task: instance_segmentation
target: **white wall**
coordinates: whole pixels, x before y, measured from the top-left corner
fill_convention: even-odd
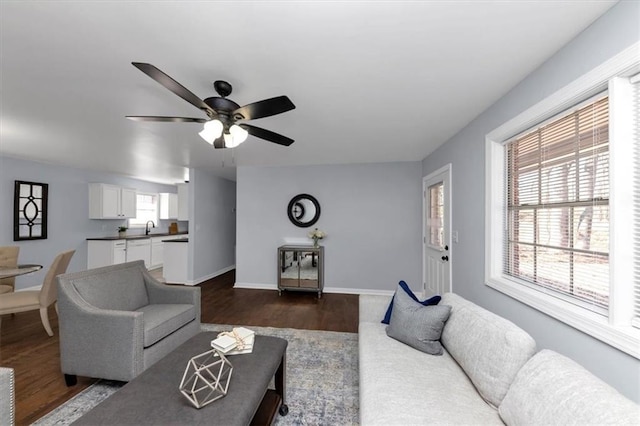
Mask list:
[[[277,247],[283,244],[283,238],[307,238],[307,233],[316,226],[329,235],[321,243],[325,248],[325,290],[357,292],[364,290],[393,291],[399,280],[405,280],[417,291],[421,289],[421,241],[422,235],[421,162],[403,162],[399,163],[286,167],[239,167],[237,171],[237,260],[236,281],[239,286],[263,286],[275,288],[277,284]],[[298,228],[290,222],[287,215],[287,206],[292,197],[301,193],[307,193],[317,198],[321,206],[321,219],[311,228]]]
[[[175,186],[158,184],[134,179],[119,175],[58,166],[0,156],[0,246],[15,245],[20,246],[19,262],[40,264],[44,266],[42,271],[15,279],[17,289],[41,285],[47,269],[57,254],[65,250],[76,249],[75,253],[68,268],[69,273],[86,269],[87,264],[87,237],[117,236],[117,227],[126,224],[126,220],[105,220],[89,219],[88,204],[88,183],[96,182],[109,183],[137,189],[144,192],[178,192]],[[49,184],[48,215],[48,238],[43,240],[13,241],[13,197],[15,180],[31,181]],[[169,221],[159,221],[155,232],[168,232]],[[187,232],[188,222],[179,222],[179,229]],[[128,234],[144,233],[143,229],[137,230],[129,229]]]
[[[620,351],[508,297],[484,285],[484,207],[485,187],[484,183],[485,163],[484,140],[487,133],[566,85],[640,39],[640,2],[621,2],[561,50],[552,58],[450,140],[423,161],[423,176],[449,163],[453,163],[453,229],[459,231],[459,243],[455,245],[455,255],[452,259],[452,278],[454,291],[517,324],[532,335],[540,348],[549,348],[569,356],[635,401],[640,401],[640,361]]]
[[[191,225],[189,243],[189,268],[187,276],[190,283],[199,283],[232,269],[235,264],[234,253],[236,230],[235,206],[236,202],[236,183],[231,181],[214,176],[203,170],[191,169],[189,186],[190,221]]]

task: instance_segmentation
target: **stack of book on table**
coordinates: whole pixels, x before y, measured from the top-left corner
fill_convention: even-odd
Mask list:
[[[220,333],[216,339],[211,341],[211,346],[216,350],[226,355],[244,354],[252,352],[255,338],[255,332],[243,327],[236,327],[230,332]]]

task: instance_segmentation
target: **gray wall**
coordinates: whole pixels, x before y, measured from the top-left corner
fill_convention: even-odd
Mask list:
[[[277,285],[277,247],[283,244],[283,238],[302,238],[311,244],[306,234],[316,226],[329,235],[321,242],[325,247],[325,286],[355,292],[362,290],[394,290],[399,280],[404,279],[417,291],[421,289],[421,237],[422,233],[421,162],[291,167],[239,167],[237,171],[238,201],[237,262],[236,282],[240,285]],[[286,209],[290,199],[300,193],[308,193],[317,198],[321,206],[321,218],[312,228],[300,228],[293,225],[287,217]]]
[[[11,245],[20,245],[19,263],[40,263],[45,267],[40,272],[17,278],[16,283],[17,289],[41,285],[47,268],[59,252],[70,249],[77,250],[68,268],[69,272],[84,270],[87,264],[87,237],[115,236],[119,225],[125,225],[127,220],[104,220],[88,219],[88,183],[98,182],[125,186],[148,192],[164,192],[177,193],[177,187],[169,185],[162,185],[117,175],[45,164],[0,156],[0,246]],[[49,184],[48,221],[48,238],[44,240],[37,240],[13,242],[13,197],[15,180],[42,182]],[[169,221],[160,221],[155,231],[168,232]],[[179,229],[186,231],[188,227],[188,222],[179,222]],[[128,234],[145,233],[143,229],[137,230],[131,229]]]
[[[202,170],[191,169],[189,186],[190,222],[193,224],[190,231],[189,250],[190,267],[188,273],[188,280],[198,283],[233,268],[235,261],[235,253],[236,219],[234,210],[236,202],[236,183],[231,181],[214,176]]]
[[[453,164],[453,229],[459,231],[459,242],[455,247],[455,256],[452,260],[452,278],[454,291],[492,311],[511,320],[529,332],[536,340],[540,348],[550,348],[570,357],[635,401],[640,401],[640,361],[620,351],[508,297],[484,285],[484,257],[485,135],[494,129],[634,43],[640,38],[640,2],[621,2],[613,8],[542,66],[450,140],[423,161],[423,176],[450,162]]]

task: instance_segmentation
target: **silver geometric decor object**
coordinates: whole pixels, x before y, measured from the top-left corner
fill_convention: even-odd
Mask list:
[[[182,394],[198,409],[203,407],[225,396],[227,392],[233,368],[232,364],[229,362],[225,356],[214,349],[203,353],[194,357],[189,360],[179,387]]]

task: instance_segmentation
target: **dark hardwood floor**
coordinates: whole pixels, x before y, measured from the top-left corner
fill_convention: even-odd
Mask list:
[[[276,291],[262,290],[233,289],[236,271],[232,271],[198,285],[202,288],[202,322],[224,324],[352,332],[357,332],[358,322],[358,295],[324,294],[320,300],[313,292],[284,292],[280,297]],[[16,377],[16,425],[28,425],[71,398],[95,382],[95,379],[79,377],[77,386],[67,387],[60,371],[59,345],[57,316],[52,306],[49,310],[50,321],[54,332],[54,337],[48,337],[42,326],[38,311],[2,316],[0,335],[0,366],[14,368]]]

